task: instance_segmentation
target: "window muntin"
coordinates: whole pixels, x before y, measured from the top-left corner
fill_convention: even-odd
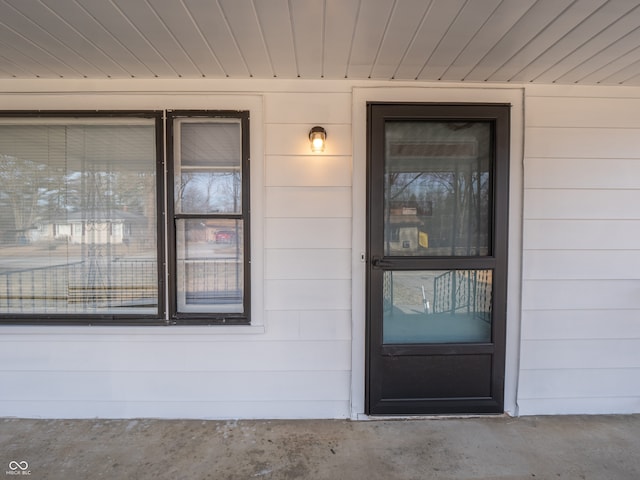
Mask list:
[[[175,247],[175,257],[172,265],[175,296],[170,317],[177,321],[205,321],[209,323],[248,323],[249,305],[248,253],[249,247],[248,218],[248,116],[247,112],[209,113],[172,112],[168,118],[168,130],[173,141],[171,168],[173,176],[173,199],[170,206],[173,212],[173,243]]]
[[[3,118],[0,122],[0,227],[3,233],[0,241],[0,314],[46,315],[54,318],[59,315],[72,316],[159,315],[157,221],[156,130],[155,119],[111,116],[84,118],[58,116],[54,118]]]

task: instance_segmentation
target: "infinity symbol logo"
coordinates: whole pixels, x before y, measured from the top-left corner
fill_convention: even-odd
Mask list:
[[[25,471],[28,469],[28,465],[27,461],[18,462],[16,461],[11,461],[8,466],[10,470],[14,471],[19,469],[23,471]]]

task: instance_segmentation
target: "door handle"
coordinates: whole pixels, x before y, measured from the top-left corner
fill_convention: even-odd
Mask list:
[[[391,262],[386,261],[379,257],[375,256],[371,258],[371,264],[373,268],[383,268],[390,267],[392,266]]]

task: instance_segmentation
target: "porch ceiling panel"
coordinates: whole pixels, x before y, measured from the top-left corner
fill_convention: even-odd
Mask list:
[[[270,78],[414,80],[424,81],[640,85],[640,1],[636,0],[0,0],[0,78]]]

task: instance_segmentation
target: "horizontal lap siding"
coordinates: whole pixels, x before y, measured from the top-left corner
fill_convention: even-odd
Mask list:
[[[53,373],[57,371],[92,372],[96,373],[103,369],[110,374],[121,372],[156,372],[178,374],[185,372],[217,373],[222,372],[255,373],[258,377],[270,371],[314,372],[319,371],[339,371],[348,370],[350,356],[342,347],[349,341],[344,339],[332,340],[298,339],[233,338],[215,341],[208,340],[207,336],[201,334],[202,340],[193,339],[187,340],[165,338],[161,341],[138,340],[134,342],[110,340],[95,342],[88,338],[75,341],[43,342],[37,345],[37,351],[27,349],[30,343],[16,342],[3,344],[3,354],[14,361],[12,368],[4,367],[2,371],[36,372],[34,371]],[[317,362],[318,357],[325,360],[321,363]],[[116,351],[113,346],[115,342],[118,346]]]
[[[326,400],[343,401],[347,406],[350,393],[350,370],[351,282],[351,112],[351,97],[350,93],[292,94],[273,93],[265,96],[266,135],[265,178],[265,307],[268,330],[293,340],[303,349],[307,346],[313,350],[314,341],[322,340],[328,351],[315,353],[314,369],[310,367],[305,382],[322,381],[325,393],[315,399],[309,396],[307,401],[315,409],[333,408]],[[311,154],[307,132],[315,125],[322,125],[327,130],[327,144],[323,154]],[[291,358],[291,368],[296,369],[296,358]],[[304,360],[306,354],[302,349],[299,360]],[[349,415],[346,410],[340,416]]]
[[[32,334],[21,328],[19,333],[0,336],[0,384],[11,387],[0,389],[0,416],[55,417],[284,418],[344,418],[350,416],[351,357],[351,92],[310,93],[262,93],[262,125],[253,116],[251,127],[262,131],[264,158],[251,158],[254,169],[261,167],[261,183],[251,188],[263,201],[260,228],[251,233],[260,237],[265,277],[253,280],[253,291],[263,294],[264,311],[253,312],[265,329],[250,327],[245,333],[219,331],[215,327],[83,328],[51,328]],[[307,133],[316,124],[326,127],[328,134],[327,150],[322,154],[311,154]]]
[[[538,340],[564,340],[595,339],[619,339],[622,332],[631,338],[640,338],[640,325],[637,309],[617,309],[612,313],[610,309],[601,309],[573,310],[528,310],[523,313],[521,336],[529,341]]]
[[[270,335],[280,339],[289,339],[305,341],[324,340],[335,342],[342,340],[351,341],[351,318],[349,310],[335,310],[331,311],[319,310],[269,310],[266,314]]]
[[[319,413],[310,412],[309,401],[292,401],[279,399],[265,400],[246,399],[239,401],[224,401],[213,399],[206,399],[167,401],[161,399],[143,400],[129,398],[125,400],[108,399],[100,401],[73,400],[51,401],[41,399],[37,401],[24,401],[0,400],[0,410],[12,412],[55,412],[45,417],[66,418],[96,418],[87,412],[99,412],[99,418],[154,418],[207,419],[260,419],[283,418],[291,419],[316,418],[341,418],[345,416],[344,411],[346,401],[314,401]],[[34,414],[26,413],[18,416],[34,416]],[[69,379],[74,383],[81,379]]]
[[[565,280],[636,280],[640,271],[640,250],[577,250],[573,251],[563,250],[529,250],[524,253],[523,265],[527,272],[527,280],[538,280],[545,281],[550,278],[561,278]]]
[[[131,417],[212,418],[338,418],[347,416],[349,411],[350,365],[350,341],[344,326],[348,321],[340,312],[322,327],[317,326],[328,315],[318,311],[316,319],[298,315],[280,326],[280,315],[274,322],[274,328],[261,335],[224,336],[213,341],[205,341],[216,332],[200,334],[202,340],[181,341],[168,339],[162,342],[144,338],[135,342],[106,339],[95,343],[89,334],[77,342],[58,341],[54,338],[39,342],[30,338],[23,341],[0,342],[2,364],[0,382],[5,385],[0,396],[0,410],[4,416],[56,418]]]
[[[5,401],[40,401],[40,396],[30,395],[27,383],[37,381],[50,392],[46,400],[55,402],[72,401],[100,402],[109,399],[116,401],[130,401],[151,403],[155,401],[168,402],[216,402],[273,401],[314,402],[347,401],[348,395],[338,399],[333,391],[336,384],[348,388],[349,374],[342,372],[316,372],[312,380],[307,372],[264,372],[259,377],[250,372],[139,372],[125,371],[105,373],[69,371],[44,372],[30,375],[26,382],[14,381],[13,388],[6,392]],[[274,398],[271,392],[276,387],[282,398]],[[9,376],[0,373],[0,381],[8,380]],[[60,385],[69,385],[64,390],[56,387]]]
[[[518,401],[521,414],[588,413],[640,413],[640,322],[640,208],[640,100],[639,90],[531,88],[526,98],[524,170],[522,336]],[[619,98],[621,90],[628,98]]]

